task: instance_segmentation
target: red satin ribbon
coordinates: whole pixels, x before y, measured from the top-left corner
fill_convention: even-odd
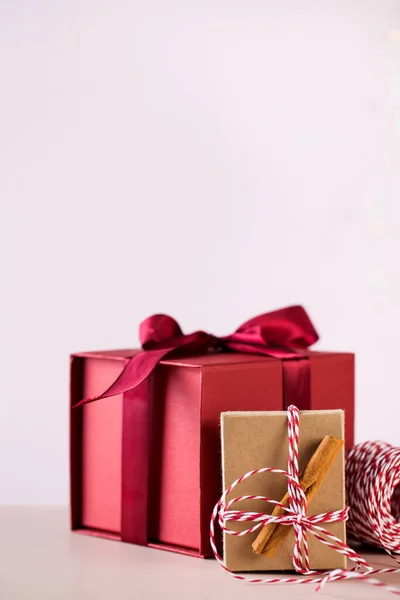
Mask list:
[[[293,306],[261,315],[247,321],[232,334],[224,337],[219,337],[200,331],[185,335],[176,321],[168,315],[154,315],[144,320],[140,326],[140,339],[143,351],[133,357],[113,384],[99,397],[83,400],[75,406],[124,393],[122,476],[122,512],[121,535],[123,540],[142,545],[147,545],[148,469],[148,437],[150,400],[149,389],[149,377],[159,362],[166,357],[189,355],[210,351],[229,351],[252,354],[261,354],[282,360],[283,371],[284,409],[294,403],[301,409],[308,409],[310,396],[310,375],[309,362],[303,352],[318,339],[318,335],[304,308],[300,306]]]

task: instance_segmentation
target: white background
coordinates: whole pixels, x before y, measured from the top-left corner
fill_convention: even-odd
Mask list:
[[[177,317],[186,331],[202,328],[224,335],[252,315],[292,303],[304,303],[322,336],[322,348],[357,352],[357,440],[381,438],[399,444],[400,310],[400,2],[392,0],[90,0],[3,0],[0,5],[0,281],[0,503],[67,503],[68,493],[68,354],[73,351],[137,345],[137,323],[152,312],[168,312]]]

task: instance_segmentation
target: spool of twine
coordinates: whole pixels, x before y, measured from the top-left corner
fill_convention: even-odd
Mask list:
[[[346,480],[347,504],[350,508],[347,530],[349,536],[364,543],[383,548],[390,553],[400,553],[400,449],[384,442],[366,442],[357,445],[350,451],[346,463]]]

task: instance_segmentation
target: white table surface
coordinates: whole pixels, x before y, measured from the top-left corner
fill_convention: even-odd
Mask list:
[[[202,599],[258,599],[315,598],[319,600],[337,598],[381,599],[395,597],[379,588],[357,581],[336,582],[328,584],[315,596],[314,585],[294,586],[262,586],[236,581],[223,571],[214,560],[203,560],[162,551],[77,534],[69,531],[68,510],[64,507],[13,507],[1,506],[0,512],[0,600],[154,600],[162,598],[197,600]],[[394,566],[394,561],[381,552],[365,555],[375,567]],[[382,576],[385,582],[400,586],[400,574]]]

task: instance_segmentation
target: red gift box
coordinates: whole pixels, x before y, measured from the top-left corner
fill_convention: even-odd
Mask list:
[[[152,323],[149,340],[143,342],[146,351],[128,350],[81,353],[71,356],[71,523],[73,529],[89,534],[153,546],[202,557],[212,555],[209,540],[209,521],[213,507],[221,492],[219,419],[221,412],[243,410],[284,410],[294,402],[302,409],[344,409],[346,413],[346,444],[349,449],[353,444],[354,416],[354,354],[345,353],[311,352],[305,348],[317,338],[310,322],[304,324],[312,329],[312,336],[306,335],[302,346],[297,330],[291,328],[290,339],[278,332],[283,347],[276,345],[276,325],[291,316],[284,312],[303,308],[293,307],[251,320],[231,336],[218,338],[200,332],[186,336],[175,329],[172,337],[169,329],[160,337],[156,326]],[[83,397],[98,400],[76,408]],[[275,343],[268,345],[265,323],[269,326],[269,336]]]

